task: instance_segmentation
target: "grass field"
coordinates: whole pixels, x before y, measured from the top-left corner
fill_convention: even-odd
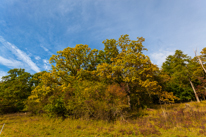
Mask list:
[[[143,116],[131,119],[132,118],[122,121],[118,120],[114,122],[108,122],[104,121],[75,119],[68,118],[63,120],[60,118],[51,118],[40,116],[31,116],[30,114],[20,113],[10,114],[4,115],[0,115],[0,130],[5,122],[5,126],[0,136],[5,137],[33,137],[37,136],[68,137],[77,137],[81,136],[90,137],[105,136],[109,137],[130,136],[149,136],[156,137],[160,136],[167,137],[187,137],[206,136],[206,102],[204,101],[200,103],[191,102],[186,104],[178,104],[157,106],[153,109],[148,109],[142,111]]]

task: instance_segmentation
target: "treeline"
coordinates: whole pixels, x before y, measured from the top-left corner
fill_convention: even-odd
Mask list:
[[[143,51],[147,50],[142,44],[145,38],[137,37],[137,40],[130,40],[128,35],[122,35],[118,40],[112,39],[103,41],[104,46],[104,50],[91,49],[86,45],[78,44],[74,48],[68,47],[62,51],[58,51],[56,55],[52,55],[50,62],[52,66],[50,71],[44,71],[32,75],[23,69],[11,69],[6,76],[2,77],[2,81],[0,84],[0,113],[8,113],[22,111],[29,111],[35,114],[45,113],[50,116],[61,116],[65,117],[70,116],[77,118],[88,118],[112,120],[122,117],[129,112],[138,112],[140,109],[149,107],[154,104],[165,103],[184,102],[194,100],[204,100],[206,95],[205,83],[205,73],[199,62],[199,58],[204,66],[206,62],[206,48],[204,48],[198,57],[191,58],[178,49],[175,54],[168,56],[161,69],[156,65],[152,63],[149,57],[143,54]]]

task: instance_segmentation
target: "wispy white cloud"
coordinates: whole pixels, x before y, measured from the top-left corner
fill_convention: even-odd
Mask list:
[[[160,68],[162,65],[162,63],[166,61],[166,59],[169,55],[173,55],[175,53],[173,51],[165,50],[159,50],[159,51],[152,53],[150,58],[152,61],[153,62],[159,66]]]
[[[40,60],[41,58],[38,56],[35,57],[36,60]]]
[[[49,51],[50,50],[45,47],[46,46],[40,45],[45,51],[51,55],[53,54]]]
[[[28,64],[31,68],[33,70],[36,72],[40,72],[40,70],[36,65],[27,54],[22,51],[15,46],[9,43],[8,43],[12,48],[12,52],[21,60]]]
[[[152,0],[142,1],[133,0],[125,1],[119,1],[113,0],[109,1],[101,0],[96,1],[90,0],[85,1],[85,0],[76,1],[68,0],[52,0],[50,4],[45,0],[40,0],[24,2],[16,0],[8,0],[0,3],[0,33],[4,38],[8,38],[14,45],[18,45],[14,42],[20,43],[21,47],[17,47],[24,50],[24,46],[33,45],[27,48],[34,55],[38,55],[41,59],[48,58],[51,54],[68,46],[74,46],[79,43],[88,44],[92,48],[100,49],[103,45],[101,41],[112,38],[118,39],[121,34],[129,34],[131,39],[142,36],[147,39],[144,44],[149,51],[149,54],[153,62],[161,66],[162,63],[171,50],[163,50],[158,51],[157,49],[171,48],[172,49],[179,49],[190,56],[194,55],[193,49],[197,47],[201,50],[205,45],[206,41],[205,37],[206,33],[206,17],[205,19],[206,9],[204,6],[206,2],[205,0],[199,0],[197,3],[192,0],[179,0],[167,1],[163,0],[157,1]],[[45,63],[40,60],[37,65],[46,68]],[[1,49],[1,56],[8,59]],[[162,43],[158,44],[158,39],[162,39]],[[36,61],[37,57],[33,60]]]
[[[49,70],[51,67],[48,60],[44,59],[43,58],[44,68],[45,70]]]
[[[17,56],[19,60],[21,60],[29,66],[32,70],[36,72],[40,72],[40,70],[37,66],[26,53],[17,48],[16,46],[8,42],[1,36],[0,37],[0,42],[5,46],[11,50],[13,54]],[[5,58],[1,58],[2,60],[6,61]],[[9,64],[7,63],[8,66],[11,62],[10,60]]]
[[[0,56],[0,64],[4,65],[10,68],[20,68],[22,66],[24,65],[19,61],[15,60],[12,59],[12,60],[4,58],[5,57]]]
[[[47,53],[49,50],[47,48],[41,45],[41,46]]]

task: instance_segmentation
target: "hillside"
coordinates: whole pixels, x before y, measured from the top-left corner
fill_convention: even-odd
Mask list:
[[[98,120],[88,120],[67,118],[63,120],[64,119],[58,118],[50,118],[42,116],[33,116],[28,113],[19,113],[3,115],[0,116],[0,123],[1,127],[5,122],[5,125],[1,135],[2,137],[6,137],[13,136],[11,137],[42,136],[54,136],[58,137],[73,136],[71,137],[88,136],[94,137],[97,136],[106,136],[110,137],[115,136],[149,136],[180,137],[184,137],[205,136],[206,134],[205,130],[206,122],[206,101],[199,103],[193,102],[177,104],[167,105],[160,106],[159,104],[152,109],[146,109],[141,111],[141,114],[137,112],[138,117],[131,118],[110,122]]]

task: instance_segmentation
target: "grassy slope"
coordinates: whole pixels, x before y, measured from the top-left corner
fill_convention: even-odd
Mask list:
[[[187,137],[206,136],[206,103],[205,101],[198,104],[194,102],[186,103],[190,105],[185,108],[186,104],[165,105],[161,107],[156,105],[156,109],[144,110],[143,112],[146,116],[133,119],[129,119],[126,121],[117,121],[113,123],[109,123],[105,121],[80,120],[73,120],[69,118],[64,120],[44,117],[36,116],[31,116],[28,114],[21,113],[4,115],[0,115],[0,130],[5,122],[5,125],[1,136],[6,137],[10,136],[15,137],[40,136],[65,137],[74,137],[85,136],[89,137],[102,136],[156,136],[183,137]]]

